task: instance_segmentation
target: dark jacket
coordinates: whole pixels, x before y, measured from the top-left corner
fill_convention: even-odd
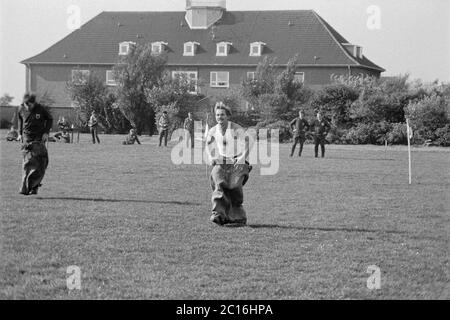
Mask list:
[[[308,131],[310,126],[309,127],[308,121],[302,118],[301,120],[299,117],[297,117],[290,122],[290,127],[292,130],[296,130],[294,132],[294,137],[303,136],[305,135],[306,131]]]
[[[331,128],[331,127],[328,121],[324,119],[323,118],[320,122],[318,119],[316,119],[312,122],[311,126],[311,130],[313,130],[314,134],[314,136],[319,137],[325,137],[328,133]]]
[[[25,106],[23,104],[19,106],[18,113],[18,119],[19,133],[24,136],[24,141],[27,142],[41,140],[44,133],[50,134],[49,133],[53,123],[53,119],[50,113],[40,104],[36,103],[31,111]]]

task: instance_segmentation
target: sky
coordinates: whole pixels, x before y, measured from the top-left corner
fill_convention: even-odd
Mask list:
[[[251,10],[292,10],[313,9],[350,42],[362,46],[364,55],[387,70],[382,76],[388,76],[409,73],[412,79],[420,79],[424,82],[430,82],[437,79],[443,82],[450,82],[450,0],[278,0],[274,1],[264,0],[226,0],[226,6],[228,11]],[[0,97],[6,92],[16,99],[12,102],[17,104],[25,89],[25,66],[19,62],[43,51],[73,31],[74,18],[78,9],[81,24],[85,23],[103,11],[184,11],[186,2],[181,0],[0,0]]]

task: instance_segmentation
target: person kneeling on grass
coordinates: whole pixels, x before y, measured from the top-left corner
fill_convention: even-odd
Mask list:
[[[230,223],[246,224],[247,220],[246,213],[242,205],[243,201],[243,187],[249,178],[249,174],[252,168],[246,160],[249,154],[249,141],[246,139],[243,128],[227,119],[232,115],[230,109],[221,102],[218,102],[215,107],[215,112],[216,120],[218,124],[209,130],[206,140],[206,150],[210,163],[213,167],[211,172],[212,202],[212,213],[210,221],[219,225]],[[214,141],[216,148],[214,157],[211,151]],[[242,144],[240,148],[235,144]]]
[[[130,131],[126,138],[126,140],[121,143],[124,145],[133,145],[136,141],[139,145],[141,144],[136,133],[135,129],[130,129]]]
[[[19,133],[15,130],[14,126],[11,126],[10,130],[7,134],[6,139],[8,141],[18,141],[18,139]]]

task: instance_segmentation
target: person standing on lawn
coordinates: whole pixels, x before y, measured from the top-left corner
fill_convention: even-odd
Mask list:
[[[193,148],[194,148],[194,120],[191,112],[189,112],[187,117],[184,122],[184,129],[188,132],[185,132],[185,135],[186,147],[189,147],[189,138],[190,140],[190,147]]]
[[[90,118],[88,122],[88,126],[89,126],[92,137],[93,144],[95,144],[97,139],[97,143],[100,144],[100,141],[98,135],[98,119],[96,111],[94,110],[92,113]]]
[[[22,143],[23,166],[22,185],[19,193],[23,195],[32,195],[37,193],[45,174],[49,161],[48,152],[45,144],[48,139],[50,130],[53,123],[53,119],[50,113],[40,104],[36,102],[36,97],[34,94],[26,93],[23,98],[23,102],[18,109],[19,139]]]
[[[331,127],[329,123],[326,119],[324,119],[320,111],[317,113],[317,117],[310,126],[313,131],[314,142],[315,148],[314,146],[315,157],[318,158],[318,148],[320,144],[321,150],[321,155],[323,159],[325,156],[325,139]]]
[[[303,118],[303,112],[300,110],[298,113],[299,116],[290,122],[290,127],[293,131],[294,140],[293,143],[290,156],[292,157],[294,153],[297,143],[299,143],[299,151],[298,156],[300,157],[302,152],[304,143],[306,139],[306,133],[309,129],[309,124],[307,120]]]
[[[165,146],[167,146],[167,142],[169,130],[170,123],[167,111],[163,111],[163,112],[160,118],[159,119],[158,124],[160,129],[159,134],[159,147],[161,147],[162,141],[164,136],[164,142]]]

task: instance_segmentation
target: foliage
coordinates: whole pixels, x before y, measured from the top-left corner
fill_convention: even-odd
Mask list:
[[[151,44],[145,45],[139,45],[131,46],[128,55],[122,56],[118,63],[114,66],[113,71],[114,77],[117,83],[117,105],[132,126],[136,128],[138,133],[142,132],[147,127],[151,134],[155,130],[154,121],[154,110],[151,105],[147,100],[147,91],[152,89],[159,84],[164,75],[167,57],[163,54],[157,55],[152,54],[151,49]]]
[[[110,92],[108,88],[100,78],[95,73],[91,73],[89,76],[81,80],[76,78],[66,83],[66,88],[74,105],[76,117],[71,121],[79,128],[86,127],[91,113],[95,110],[98,116],[99,125],[108,133],[124,133],[128,131],[130,127],[130,123],[125,119],[120,111],[116,106],[116,97],[113,92]]]
[[[10,106],[12,101],[13,101],[14,98],[7,93],[6,93],[1,97],[0,98],[0,106]]]

